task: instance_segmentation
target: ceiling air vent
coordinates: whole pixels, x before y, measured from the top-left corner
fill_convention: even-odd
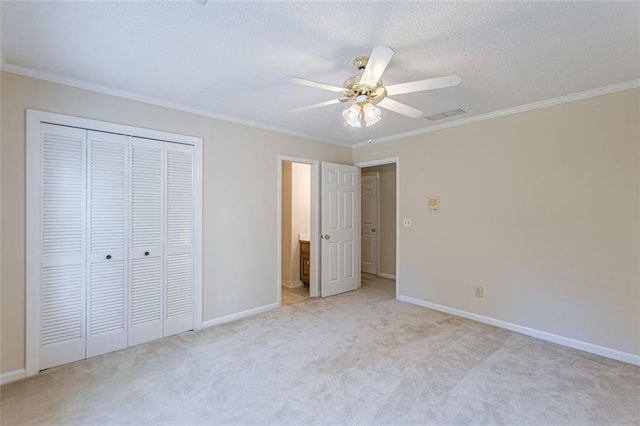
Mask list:
[[[457,115],[466,113],[466,111],[460,108],[452,110],[448,111],[447,111],[429,116],[425,117],[429,120],[434,121],[439,120]]]

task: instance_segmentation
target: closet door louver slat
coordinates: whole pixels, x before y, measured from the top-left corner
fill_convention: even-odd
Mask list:
[[[128,185],[127,177],[128,137],[121,135],[89,131],[88,136],[89,218],[89,275],[87,316],[88,322],[87,356],[93,356],[127,347],[127,312],[126,308],[127,290],[126,256]]]
[[[166,217],[166,296],[165,326],[164,335],[166,336],[193,329],[193,200],[193,147],[179,144],[166,144],[166,151]]]
[[[39,368],[44,369],[64,363],[76,361],[85,357],[85,254],[86,250],[85,229],[85,208],[86,134],[85,130],[47,124],[41,124],[41,192],[40,196],[41,218],[40,307],[40,357]]]
[[[131,327],[133,328],[152,323],[160,325],[162,317],[161,312],[161,257],[155,257],[150,259],[136,259],[132,260],[132,283],[136,284],[132,288],[131,321]],[[158,326],[160,332],[162,328]]]
[[[131,262],[131,292],[129,338],[129,346],[163,337],[163,323],[162,319],[163,303],[163,271],[162,267],[163,251],[162,239],[163,235],[163,149],[164,143],[137,138],[131,138],[131,241],[129,255]]]

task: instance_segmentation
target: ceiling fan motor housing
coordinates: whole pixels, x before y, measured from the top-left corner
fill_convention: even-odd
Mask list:
[[[342,93],[345,96],[339,100],[343,103],[363,95],[367,97],[371,103],[377,104],[387,96],[387,92],[382,83],[382,80],[379,80],[376,86],[372,86],[361,84],[360,85],[361,75],[354,75],[343,82],[345,89]]]
[[[352,62],[355,67],[359,70],[361,71],[365,69],[367,64],[369,60],[369,56],[359,56],[355,58],[354,58]]]

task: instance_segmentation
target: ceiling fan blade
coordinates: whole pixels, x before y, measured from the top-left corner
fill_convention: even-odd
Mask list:
[[[447,76],[434,78],[409,82],[386,86],[387,94],[392,95],[431,90],[455,86],[460,85],[462,78],[456,75]]]
[[[393,49],[387,46],[375,46],[370,56],[364,71],[360,80],[361,84],[372,86],[376,86],[389,63],[394,53]]]
[[[285,77],[285,79],[293,83],[321,89],[341,93],[346,89],[343,87],[335,86],[306,79],[290,76]]]
[[[335,99],[333,100],[327,101],[310,105],[290,110],[290,112],[298,112],[305,111],[322,107],[340,103],[339,99]]]
[[[423,112],[417,109],[405,104],[396,101],[389,98],[385,98],[377,104],[377,106],[400,114],[408,117],[415,118],[421,117],[423,114]]]

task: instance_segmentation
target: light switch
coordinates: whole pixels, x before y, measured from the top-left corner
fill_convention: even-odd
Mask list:
[[[403,218],[402,226],[405,227],[410,227],[412,226],[412,222],[410,218]]]

